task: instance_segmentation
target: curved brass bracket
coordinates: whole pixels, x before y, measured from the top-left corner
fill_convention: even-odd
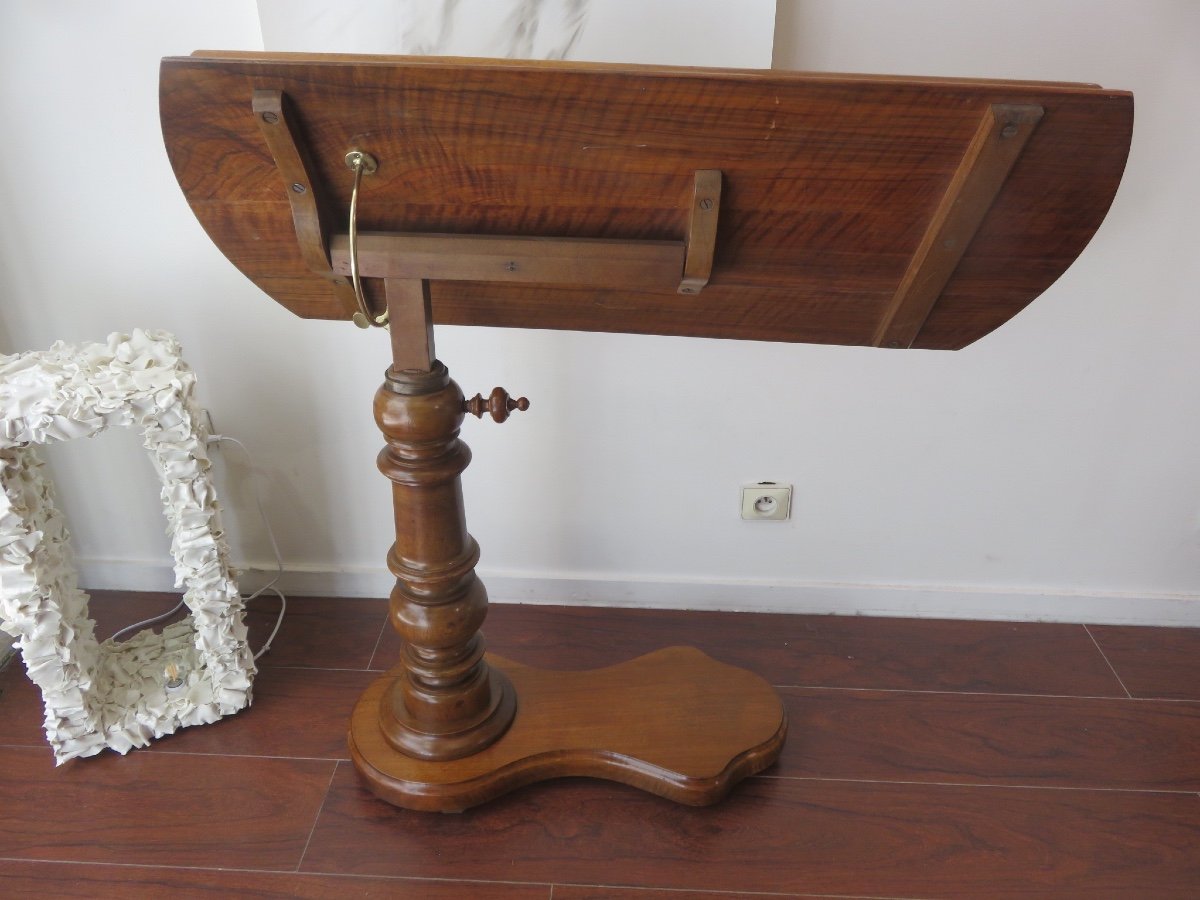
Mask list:
[[[358,328],[368,328],[372,326],[387,328],[389,315],[387,308],[378,316],[372,316],[363,292],[358,263],[358,245],[357,214],[360,183],[363,173],[372,174],[377,171],[378,164],[374,157],[364,151],[355,149],[346,154],[345,163],[354,173],[349,215],[349,250],[351,279],[358,308],[351,319]]]

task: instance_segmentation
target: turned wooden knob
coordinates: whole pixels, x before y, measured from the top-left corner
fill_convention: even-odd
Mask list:
[[[482,419],[484,412],[489,412],[494,421],[498,423],[504,422],[512,411],[526,411],[530,405],[529,400],[524,397],[517,399],[512,398],[505,389],[496,386],[486,400],[478,392],[474,397],[464,401],[464,411]]]

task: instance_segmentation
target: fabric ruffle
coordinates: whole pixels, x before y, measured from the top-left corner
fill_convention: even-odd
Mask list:
[[[248,645],[242,604],[220,522],[220,509],[210,473],[203,413],[194,401],[195,374],[181,359],[179,343],[166,332],[135,330],[131,335],[111,334],[106,342],[72,346],[58,341],[47,351],[0,357],[0,629],[15,637],[29,676],[41,689],[46,712],[45,731],[58,763],[111,748],[122,754],[182,727],[211,722],[249,706],[255,666]],[[66,526],[54,503],[53,488],[34,445],[92,436],[112,426],[138,428],[162,483],[161,497],[171,543],[177,587],[182,588],[190,616],[156,634],[146,629],[123,643],[97,642],[84,591],[79,590]]]

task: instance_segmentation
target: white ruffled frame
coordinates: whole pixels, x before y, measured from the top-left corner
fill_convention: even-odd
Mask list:
[[[130,335],[111,334],[106,342],[71,346],[58,341],[48,350],[0,357],[0,629],[15,637],[29,676],[40,687],[45,707],[45,731],[57,764],[109,748],[123,754],[182,727],[213,722],[249,706],[255,666],[247,641],[243,605],[228,557],[206,447],[204,416],[194,399],[195,374],[182,359],[178,342],[169,333],[137,330]],[[111,426],[138,428],[160,477],[176,578],[191,615],[156,634],[148,628],[122,643],[96,641],[86,594],[78,588],[67,528],[54,503],[53,488],[34,445],[93,436]]]

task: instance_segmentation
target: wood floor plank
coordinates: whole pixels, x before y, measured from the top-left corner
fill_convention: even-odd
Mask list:
[[[778,765],[769,774],[783,776],[1136,790],[1200,791],[1200,704],[1131,700],[882,692],[786,688],[781,690],[790,722],[789,740]]]
[[[752,893],[736,892],[687,891],[634,888],[620,888],[608,886],[554,885],[553,900],[762,900],[772,898],[785,898],[812,897],[817,895],[788,893],[788,894],[756,892]],[[851,895],[837,895],[842,898]]]
[[[360,695],[379,674],[375,672],[281,667],[263,667],[254,679],[252,707],[233,716],[205,726],[187,728],[154,742],[150,749],[157,752],[276,756],[293,758],[348,759],[347,732],[351,712]]]
[[[179,869],[114,865],[72,864],[0,860],[0,895],[9,898],[100,898],[169,897],[173,900],[202,900],[215,897],[243,900],[263,900],[295,898],[302,900],[326,900],[333,897],[345,897],[414,900],[548,900],[551,891],[547,885],[518,885],[472,882],[438,882],[403,879],[349,876],[234,871],[210,869]]]
[[[221,754],[301,758],[348,759],[346,736],[351,711],[359,696],[380,673],[375,672],[264,666],[255,677],[252,707],[212,724],[186,728],[151,743],[149,750],[161,752]],[[0,745],[39,747],[47,746],[42,726],[43,710],[40,694],[18,665],[0,674]]]
[[[88,614],[96,623],[95,633],[98,640],[106,640],[123,628],[168,612],[180,602],[181,594],[165,592],[132,592],[105,590],[89,591]],[[165,625],[183,618],[187,612],[182,610],[152,627],[157,632]]]
[[[557,900],[669,900],[767,894],[912,897],[1200,897],[1200,795],[1200,747],[1199,633],[1191,630],[1093,627],[1091,631],[1134,695],[1178,700],[1129,700],[1084,628],[1080,626],[493,605],[486,629],[492,649],[532,664],[567,669],[609,664],[670,644],[689,643],[781,684],[792,728],[780,764],[712,809],[684,808],[617,785],[579,780],[539,785],[458,817],[408,813],[383,804],[361,788],[344,756],[346,718],[359,692],[395,655],[390,629],[373,661],[370,653],[386,618],[386,601],[296,598],[291,618],[257,677],[255,707],[214,725],[189,729],[124,758],[108,753],[55,769],[41,733],[41,699],[16,662],[0,680],[0,803],[0,858],[0,883],[0,896],[343,896],[547,898],[553,881]],[[169,595],[93,595],[92,613],[108,631],[170,605]],[[274,622],[273,599],[250,614],[258,641]],[[315,820],[301,875],[286,872],[298,863]]]
[[[1200,628],[1166,628],[1123,626],[1089,626],[1090,631],[1130,692],[1134,697],[1173,699],[1200,700]]]
[[[350,714],[359,696],[379,672],[263,666],[255,678],[252,707],[210,725],[186,728],[152,743],[150,750],[190,753],[217,753],[305,758],[347,759],[346,735]],[[43,714],[41,694],[25,675],[19,659],[0,674],[0,745],[46,747],[42,726]]]
[[[369,669],[376,643],[387,620],[387,601],[378,599],[307,597],[290,597],[283,623],[270,651],[258,660],[260,667],[279,666],[356,669]],[[275,623],[279,607],[278,597],[265,595],[248,604],[247,616],[251,647],[256,651],[261,648]]]
[[[940,620],[519,605],[493,603],[485,630],[490,649],[528,664],[552,668],[587,668],[613,664],[673,644],[695,645],[716,658],[756,671],[775,684],[786,685],[1021,693],[1081,696],[1124,696],[1123,690],[1085,630],[1077,625]],[[399,654],[399,637],[386,625],[387,600],[378,599],[293,597],[281,633],[260,664],[382,670],[392,667]],[[253,603],[248,614],[254,648],[260,646],[274,622],[275,598],[263,598]]]
[[[503,871],[513,880],[684,889],[938,897],[1024,896],[1049,890],[1062,897],[1195,897],[1200,881],[1200,796],[1187,794],[894,784],[757,778],[744,783],[722,805],[699,809],[681,807],[624,787],[580,780],[535,786],[455,817],[406,812],[377,800],[358,784],[351,766],[340,764],[302,868],[317,871],[333,866],[364,874],[465,878]]]
[[[19,657],[12,660],[0,674],[0,745],[43,747],[47,744],[42,726],[44,714],[40,691],[27,677]]]
[[[1196,764],[1195,747],[1200,746],[1200,703],[936,693],[878,692],[832,689],[781,688],[792,728],[779,763],[771,772],[782,776],[935,782],[1200,791],[1200,768]],[[345,734],[350,710],[376,672],[264,667],[256,681],[253,707],[212,725],[185,729],[151,744],[151,751],[334,759],[348,759]],[[20,703],[6,703],[0,695],[0,715],[8,711],[14,717],[0,720],[0,743],[43,747],[40,705],[32,685],[20,685]]]
[[[911,690],[935,690],[1087,696],[1126,696],[1082,626],[1058,624],[655,610],[492,604],[484,630],[489,649],[525,664],[548,668],[581,669],[613,664],[668,645],[694,645],[717,659],[755,671],[773,684]],[[382,638],[373,666],[388,669],[399,655],[399,640],[389,627]]]
[[[387,618],[387,600],[371,598],[291,597],[288,601],[287,613],[269,652],[258,660],[260,666],[297,666],[323,668],[368,669],[376,642]],[[96,633],[100,640],[108,638],[118,629],[166,611],[178,602],[178,596],[166,593],[144,593],[109,591],[91,591],[88,614],[97,622]],[[251,647],[256,653],[262,647],[277,621],[280,600],[269,592],[247,603],[246,619]],[[154,626],[155,630],[183,616],[182,612],[172,618]]]
[[[0,819],[0,857],[53,860],[270,869],[292,869],[298,864],[334,767],[334,762],[134,753],[124,757],[108,753],[54,767],[49,749],[0,748],[0,770],[3,774],[4,815]]]

